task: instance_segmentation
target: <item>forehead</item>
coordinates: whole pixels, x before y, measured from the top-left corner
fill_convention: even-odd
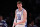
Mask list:
[[[17,3],[17,5],[20,5],[21,4],[22,6],[21,2],[20,4]]]
[[[17,2],[17,4],[23,4],[21,3]]]

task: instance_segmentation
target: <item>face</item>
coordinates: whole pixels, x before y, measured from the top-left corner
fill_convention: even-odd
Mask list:
[[[23,7],[22,6],[21,2],[20,4],[17,4],[18,9],[19,8]]]
[[[33,22],[30,24],[34,25],[34,22]]]

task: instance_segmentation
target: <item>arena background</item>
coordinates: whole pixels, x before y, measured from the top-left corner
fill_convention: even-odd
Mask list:
[[[4,1],[0,0],[0,15],[2,15],[4,20],[6,20],[6,21],[9,27],[10,26],[11,27],[13,23],[15,15],[15,11],[17,8],[16,4],[17,6],[16,2],[17,3],[18,0],[2,0]],[[40,0],[21,0],[23,3],[23,9],[24,7],[27,11],[27,19],[28,23],[27,24],[31,23],[29,21],[34,20],[35,22],[35,18],[39,17],[40,18],[39,15],[40,17]],[[37,25],[36,22],[35,24]],[[39,20],[40,23],[40,19]],[[40,26],[39,24],[38,26]],[[31,19],[32,20],[30,20],[30,19]]]

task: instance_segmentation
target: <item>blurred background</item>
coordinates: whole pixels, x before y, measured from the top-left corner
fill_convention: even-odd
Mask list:
[[[32,21],[34,21],[34,24],[38,26],[39,27],[40,27],[40,0],[19,0],[23,2],[23,9],[24,7],[27,11],[27,21],[28,23],[27,23],[29,27],[29,24],[31,24]],[[17,3],[18,0],[2,0],[4,1],[0,0],[0,15],[2,15],[4,20],[6,20],[6,21],[8,25],[8,27],[12,27],[12,26],[14,19],[15,15],[15,11],[17,8],[16,4],[17,6],[16,2]]]

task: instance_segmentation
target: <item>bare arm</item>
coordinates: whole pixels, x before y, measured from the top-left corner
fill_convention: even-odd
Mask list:
[[[16,15],[16,10],[15,12],[15,16],[13,24],[14,27],[15,25],[17,16]]]

